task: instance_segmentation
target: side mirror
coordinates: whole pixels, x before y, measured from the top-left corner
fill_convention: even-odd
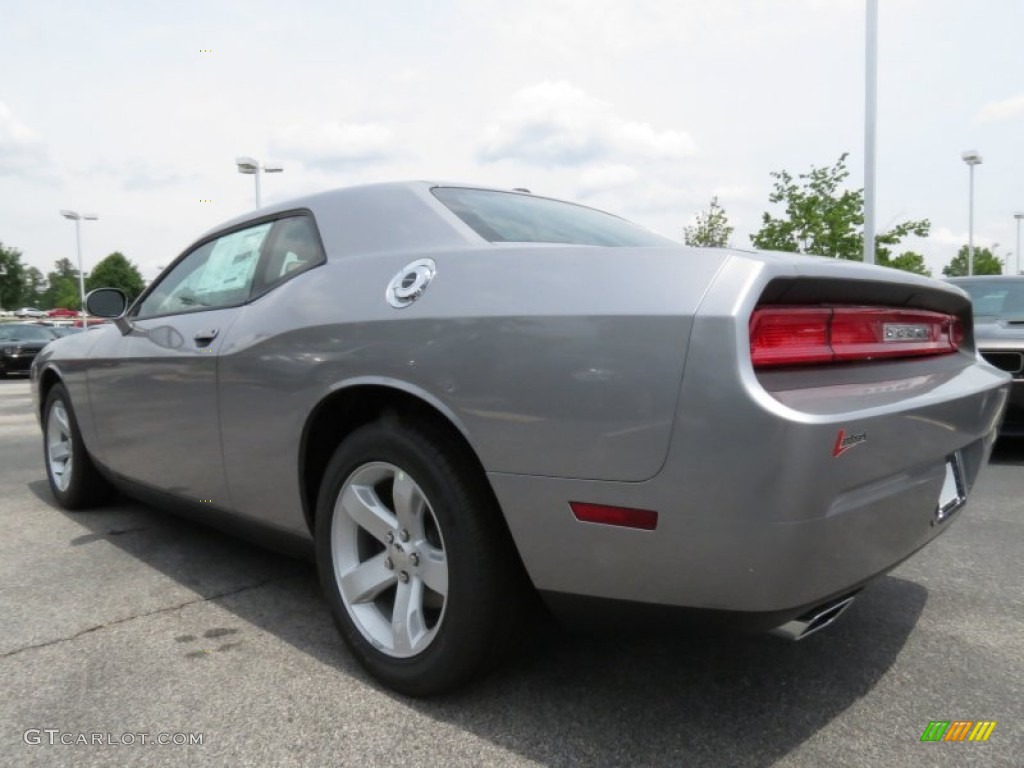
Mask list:
[[[128,304],[126,295],[118,288],[101,288],[91,291],[86,297],[86,308],[89,314],[100,318],[115,319],[121,317],[125,312]]]
[[[128,307],[128,301],[124,292],[116,288],[101,288],[92,291],[86,296],[85,305],[88,313],[97,317],[112,319],[123,336],[131,332],[132,325],[124,315]]]

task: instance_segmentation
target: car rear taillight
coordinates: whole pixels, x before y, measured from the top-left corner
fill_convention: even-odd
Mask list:
[[[963,339],[963,330],[959,318],[939,312],[868,307],[823,307],[774,306],[757,308],[752,315],[749,324],[751,358],[755,367],[786,366],[945,354],[957,351]]]

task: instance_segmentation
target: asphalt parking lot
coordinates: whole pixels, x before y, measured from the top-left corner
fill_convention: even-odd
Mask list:
[[[1024,764],[1024,561],[1024,444],[1000,444],[954,529],[875,585],[832,627],[796,645],[766,636],[595,637],[544,629],[511,664],[467,690],[432,701],[409,700],[381,689],[358,668],[340,643],[322,600],[312,567],[123,499],[102,510],[73,514],[55,508],[44,477],[40,437],[25,380],[0,380],[0,601],[4,631],[0,635],[0,765],[169,765],[670,766],[1019,766]],[[921,734],[931,720],[994,720],[998,723],[987,743],[921,743]],[[162,734],[201,734],[202,744],[140,744],[143,732],[149,742]],[[136,744],[60,744],[81,734]]]

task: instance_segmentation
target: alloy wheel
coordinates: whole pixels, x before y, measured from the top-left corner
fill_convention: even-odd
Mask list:
[[[58,400],[53,403],[48,413],[46,434],[47,446],[47,461],[48,469],[55,485],[62,492],[67,491],[71,483],[73,462],[73,448],[72,433],[68,414],[63,401]]]
[[[443,536],[429,501],[419,485],[401,468],[386,462],[370,462],[359,467],[348,476],[336,498],[331,533],[331,553],[338,590],[345,608],[359,632],[379,651],[396,658],[406,658],[418,655],[430,646],[442,624],[448,596],[448,565]]]

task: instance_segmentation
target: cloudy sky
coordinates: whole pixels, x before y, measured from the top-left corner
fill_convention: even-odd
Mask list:
[[[864,0],[293,0],[81,2],[2,0],[0,9],[0,243],[22,250],[26,262],[47,271],[58,257],[74,257],[74,227],[57,215],[62,207],[97,213],[101,220],[82,225],[86,268],[111,251],[121,250],[150,278],[201,232],[253,206],[253,178],[237,174],[233,158],[244,154],[285,165],[285,173],[264,178],[264,203],[350,184],[410,178],[455,180],[529,189],[606,208],[673,237],[717,194],[736,228],[732,244],[745,248],[767,208],[771,170],[805,171],[850,153],[851,185],[863,184]],[[1024,0],[881,0],[879,20],[878,227],[904,219],[930,218],[932,237],[907,243],[938,272],[968,237],[968,172],[960,151],[977,148],[985,159],[976,172],[976,243],[992,245],[1001,257],[1016,248],[1014,212],[1024,210]]]

